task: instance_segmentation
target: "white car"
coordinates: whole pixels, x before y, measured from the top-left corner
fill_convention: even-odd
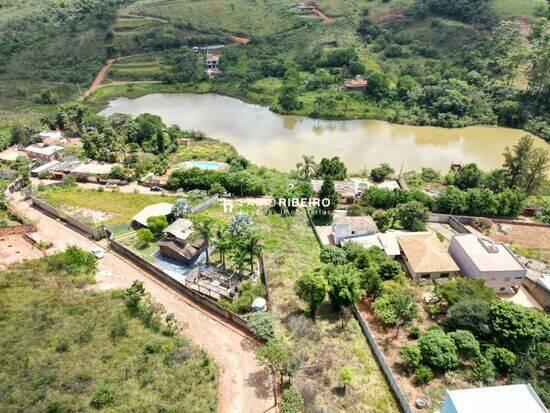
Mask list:
[[[99,248],[93,248],[89,251],[98,259],[102,259],[105,255],[103,249]]]
[[[112,189],[116,188],[119,186],[115,183],[108,183],[104,186],[109,189],[109,188]]]

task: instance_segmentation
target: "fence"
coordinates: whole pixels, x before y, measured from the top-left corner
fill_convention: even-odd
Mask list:
[[[312,218],[308,208],[305,208],[306,213],[310,226],[311,224],[312,230],[321,248],[323,248],[323,243],[315,227],[315,225]]]
[[[114,240],[110,239],[109,242],[111,249],[130,260],[135,264],[152,274],[158,279],[170,287],[218,315],[224,318],[242,330],[251,335],[252,333],[244,319],[228,310],[224,309],[215,302],[192,290],[170,276],[159,268],[148,262],[124,246]]]
[[[205,209],[214,204],[218,203],[219,199],[218,195],[215,195],[210,198],[207,199],[192,207],[191,210],[192,213],[196,213],[201,211]]]
[[[352,309],[370,346],[390,385],[402,409],[406,413],[414,413],[399,385],[396,380],[391,368],[385,359],[385,358],[369,328],[366,322],[355,305],[353,305]]]
[[[430,213],[427,221],[430,222],[448,223],[452,226],[450,222],[452,217],[457,222],[463,225],[470,225],[472,220],[476,218],[485,218],[489,219],[494,223],[499,223],[513,225],[518,225],[539,227],[550,228],[550,224],[546,224],[538,222],[531,222],[513,219],[505,217],[481,216],[475,216],[455,215],[435,213]]]
[[[30,193],[30,198],[33,204],[34,205],[49,214],[64,221],[69,225],[74,228],[79,232],[83,233],[87,236],[94,238],[97,238],[100,234],[99,230],[91,227],[70,216],[64,214],[60,212],[54,207],[37,197]]]

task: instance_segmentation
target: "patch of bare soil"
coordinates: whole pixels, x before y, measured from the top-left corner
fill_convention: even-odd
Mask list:
[[[490,237],[497,241],[514,244],[522,248],[529,248],[535,250],[542,260],[549,262],[550,260],[550,228],[518,224],[494,224],[490,233]]]
[[[233,38],[236,44],[243,45],[244,45],[250,42],[250,39],[246,37],[234,35]]]
[[[44,254],[37,248],[33,247],[30,241],[27,240],[23,234],[17,234],[13,235],[0,236],[0,269],[6,268],[10,265],[28,260],[40,258]]]

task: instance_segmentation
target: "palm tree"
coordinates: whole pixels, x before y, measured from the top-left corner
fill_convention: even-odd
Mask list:
[[[216,248],[220,255],[221,264],[223,269],[226,270],[226,255],[232,248],[232,241],[226,227],[218,226],[215,232],[214,243]]]
[[[203,217],[205,218],[195,219],[194,222],[194,230],[193,239],[201,238],[205,240],[206,246],[206,263],[209,264],[209,250],[210,242],[212,241],[214,232],[214,226],[215,220],[211,217]]]
[[[314,156],[303,155],[302,158],[303,158],[303,162],[299,162],[296,166],[297,168],[305,179],[309,179],[315,172],[317,165],[314,159]]]
[[[237,272],[240,274],[245,266],[249,261],[249,256],[247,251],[243,248],[244,246],[240,244],[237,244],[237,246],[233,251],[232,255],[231,256],[232,259],[235,264]]]
[[[243,250],[249,255],[251,272],[255,271],[254,270],[254,259],[256,258],[261,259],[263,251],[263,246],[261,238],[259,234],[255,232],[251,232],[248,236],[243,243]]]

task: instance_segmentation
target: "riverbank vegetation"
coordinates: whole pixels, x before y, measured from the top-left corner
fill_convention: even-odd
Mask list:
[[[153,410],[158,408],[194,412],[216,411],[217,402],[217,371],[211,360],[201,351],[179,335],[177,325],[172,321],[168,324],[163,321],[164,315],[158,306],[151,304],[137,284],[127,291],[97,292],[90,289],[95,271],[95,257],[75,247],[70,247],[66,252],[13,267],[3,272],[0,291],[1,305],[0,337],[3,363],[0,397],[2,406],[7,409],[50,411],[105,409]]]

